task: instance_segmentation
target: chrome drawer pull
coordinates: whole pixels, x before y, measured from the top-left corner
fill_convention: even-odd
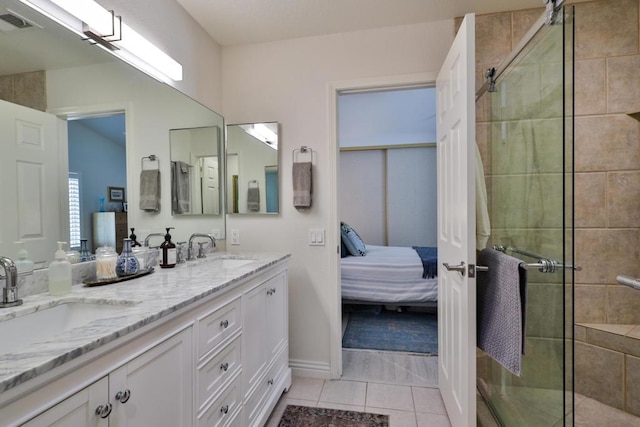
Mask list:
[[[229,406],[228,405],[223,405],[225,406],[222,406],[220,411],[222,412],[220,413],[227,414],[229,410]]]
[[[127,390],[117,392],[115,396],[116,400],[123,404],[127,402],[130,399],[131,393],[129,389],[125,389]]]
[[[110,403],[105,404],[107,405],[101,405],[96,408],[95,413],[97,415],[104,419],[108,417],[110,414],[112,410],[112,404]]]
[[[220,322],[220,326],[223,328],[227,328],[229,324],[229,321],[228,320],[224,320]]]
[[[229,366],[229,364],[225,362],[220,365],[220,369],[224,371],[227,371]]]

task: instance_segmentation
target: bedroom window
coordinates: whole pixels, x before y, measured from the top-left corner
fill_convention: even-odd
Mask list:
[[[405,88],[341,93],[338,98],[338,135],[340,147],[340,174],[339,178],[341,219],[357,229],[365,243],[384,246],[433,246],[437,245],[436,143],[436,105],[435,88],[430,87]]]

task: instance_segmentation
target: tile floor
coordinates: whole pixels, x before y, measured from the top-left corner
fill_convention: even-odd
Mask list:
[[[343,354],[343,377],[339,380],[326,380],[298,377],[294,377],[290,390],[281,397],[267,424],[268,427],[277,426],[287,404],[369,412],[390,415],[390,427],[446,427],[450,425],[437,385],[437,356],[429,356],[396,352],[344,349]]]

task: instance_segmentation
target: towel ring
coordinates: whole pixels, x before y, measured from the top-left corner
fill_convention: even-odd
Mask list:
[[[144,163],[145,159],[147,159],[152,162],[155,161],[157,161],[157,168],[159,171],[160,167],[159,163],[159,159],[156,155],[152,154],[151,155],[142,157],[141,160],[141,170],[144,170]]]
[[[248,183],[248,188],[259,188],[259,184],[257,180],[250,180]]]
[[[301,148],[296,148],[292,150],[293,163],[294,162],[295,164],[298,160],[298,159],[301,154],[310,154],[310,161],[313,162],[313,151],[310,147],[304,146],[299,147]]]

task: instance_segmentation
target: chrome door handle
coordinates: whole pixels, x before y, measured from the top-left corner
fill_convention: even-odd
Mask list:
[[[460,262],[462,263],[459,265],[454,265],[452,266],[447,263],[443,263],[444,267],[449,271],[457,271],[463,276],[465,276],[466,271],[466,267],[464,262]]]

